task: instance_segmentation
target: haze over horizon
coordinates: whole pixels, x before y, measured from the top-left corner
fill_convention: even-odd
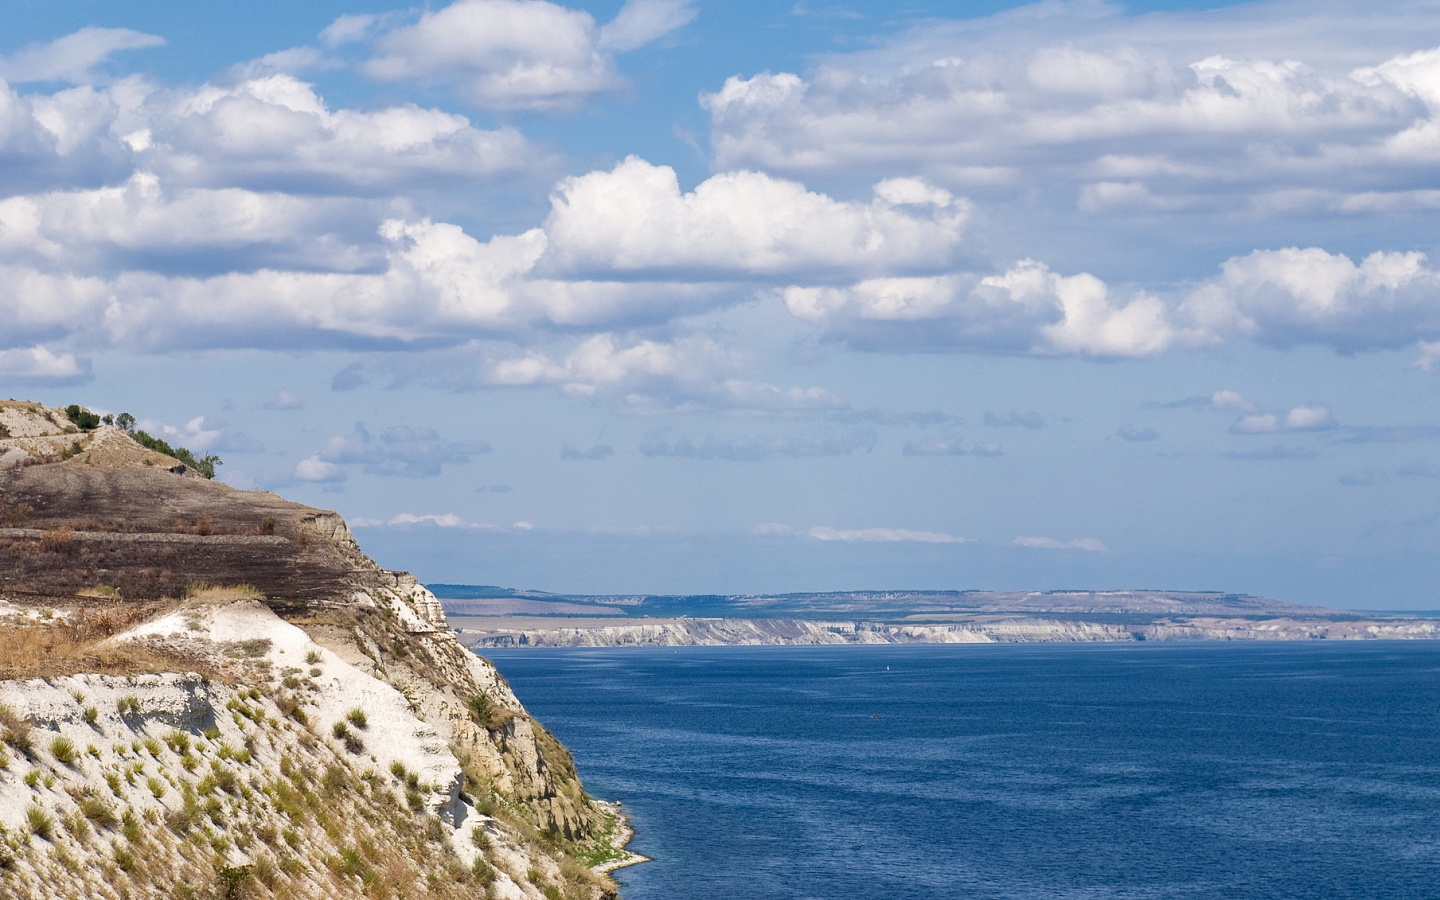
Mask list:
[[[373,557],[425,580],[594,593],[724,593],[923,588],[1220,590],[1355,610],[1439,607],[1440,272],[1434,235],[1440,200],[1440,1],[1387,3],[1384,14],[1339,2],[942,3],[461,0],[418,7],[367,0],[232,5],[16,0],[0,50],[0,388],[12,397],[136,414],[151,434],[224,459],[220,479],[342,512]]]

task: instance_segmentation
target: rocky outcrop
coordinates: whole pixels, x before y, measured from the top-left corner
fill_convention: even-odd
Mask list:
[[[383,883],[385,896],[605,897],[615,885],[578,860],[617,832],[614,815],[585,794],[568,752],[531,717],[495,669],[458,642],[437,599],[408,573],[383,570],[362,552],[340,515],[172,471],[116,428],[0,438],[0,453],[22,442],[62,441],[58,454],[38,445],[18,464],[0,470],[0,641],[61,651],[0,654],[0,670],[27,674],[0,684],[0,735],[33,734],[0,751],[0,896],[52,896],[72,861],[97,875],[57,891],[97,897],[150,895],[156,878],[178,872],[206,895],[225,891],[224,878],[249,877],[246,896],[350,897]],[[137,837],[116,838],[79,822],[92,794],[138,818]],[[9,421],[63,429],[53,413],[0,405]],[[77,757],[47,748],[60,737],[79,747]],[[164,750],[167,736],[187,751]],[[191,854],[198,841],[216,853]]]

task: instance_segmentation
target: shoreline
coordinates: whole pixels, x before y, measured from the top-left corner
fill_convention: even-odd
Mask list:
[[[626,853],[623,858],[607,861],[592,867],[592,870],[602,874],[608,874],[622,868],[652,861],[650,858],[626,849],[628,844],[634,837],[635,831],[620,802],[596,800],[596,805],[615,817],[616,828],[609,838],[609,844],[615,849]]]
[[[942,622],[885,622],[829,619],[651,618],[612,620],[521,617],[449,616],[449,621],[462,645],[478,652],[507,649],[630,647],[1037,643],[1112,643],[1199,641],[1221,642],[1427,640],[1440,639],[1440,620],[1429,618],[1345,618],[1280,616],[1260,618],[1229,616],[1150,617],[1147,621],[1116,622],[1005,613],[946,617]]]

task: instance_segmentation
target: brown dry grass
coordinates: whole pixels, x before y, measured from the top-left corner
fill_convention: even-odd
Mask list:
[[[0,679],[47,677],[85,673],[118,674],[122,675],[172,672],[177,670],[177,660],[151,647],[138,644],[104,644],[105,640],[154,615],[158,610],[154,604],[135,604],[88,610],[76,610],[63,619],[45,623],[0,624]]]

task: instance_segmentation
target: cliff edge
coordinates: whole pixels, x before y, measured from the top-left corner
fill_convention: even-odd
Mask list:
[[[611,809],[586,795],[567,751],[526,712],[494,667],[459,644],[434,596],[407,573],[383,570],[361,551],[338,514],[210,481],[110,426],[81,431],[59,411],[13,401],[0,404],[0,680],[0,895],[20,897],[610,897],[615,884],[599,870],[625,854],[613,845],[623,826]]]

